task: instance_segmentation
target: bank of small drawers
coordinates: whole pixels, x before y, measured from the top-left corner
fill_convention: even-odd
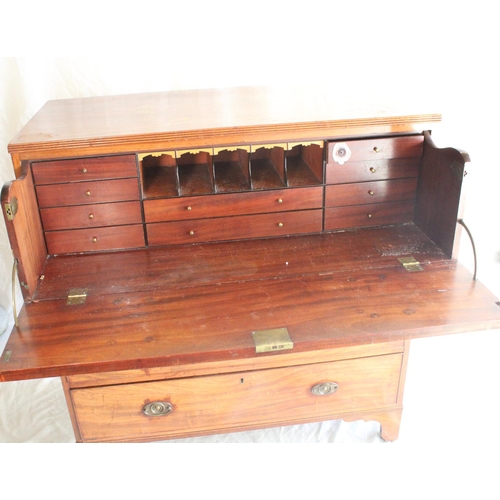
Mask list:
[[[149,245],[161,245],[267,237],[318,232],[322,232],[322,219],[323,187],[313,187],[230,194],[148,200],[143,201]]]
[[[269,369],[140,383],[135,383],[71,390],[77,424],[84,441],[103,441],[171,438],[188,434],[202,434],[248,427],[268,426],[281,424],[330,418],[352,411],[387,408],[396,403],[402,364],[402,353],[380,356]],[[147,416],[143,412],[144,405],[158,401],[172,410],[166,415]],[[339,389],[323,395],[314,393],[312,389],[326,382],[335,383]]]
[[[325,230],[335,230],[348,228],[412,222],[413,218],[418,180],[418,173],[424,138],[420,135],[389,138],[378,138],[363,140],[347,141],[337,146],[335,142],[329,143],[325,177],[326,181],[325,194]],[[334,155],[335,148],[346,146],[351,156],[342,164],[338,162]]]
[[[62,160],[33,163],[32,168],[43,227],[49,254],[71,253],[112,250],[141,247],[145,245],[135,154],[109,157]]]

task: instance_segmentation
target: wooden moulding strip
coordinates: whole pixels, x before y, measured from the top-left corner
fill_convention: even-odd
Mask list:
[[[285,150],[287,150],[287,143],[273,143],[271,144],[261,144],[251,145],[250,150],[252,153],[262,148],[268,149],[272,149],[276,147],[281,148]]]
[[[143,160],[146,157],[150,156],[154,157],[158,157],[164,155],[168,155],[175,159],[175,151],[163,151],[159,152],[152,152],[140,153],[136,156],[138,156],[138,160],[139,162]]]

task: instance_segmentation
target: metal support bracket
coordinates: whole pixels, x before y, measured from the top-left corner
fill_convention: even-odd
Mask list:
[[[18,210],[18,203],[17,198],[13,197],[10,203],[6,203],[4,204],[4,208],[7,220],[12,221],[14,218]]]

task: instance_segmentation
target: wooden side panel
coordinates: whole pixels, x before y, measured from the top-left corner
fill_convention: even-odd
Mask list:
[[[28,162],[23,162],[21,178],[4,184],[2,191],[2,206],[11,246],[15,257],[18,261],[18,271],[20,282],[27,286],[21,286],[25,301],[33,296],[46,259],[47,254],[31,172]],[[17,200],[17,212],[11,221],[7,216],[5,210],[5,204],[14,204],[14,199]]]
[[[465,163],[470,161],[467,153],[451,148],[440,149],[435,146],[429,132],[425,132],[424,151],[421,164],[415,216],[415,222],[450,258],[456,254],[455,240],[464,172]]]

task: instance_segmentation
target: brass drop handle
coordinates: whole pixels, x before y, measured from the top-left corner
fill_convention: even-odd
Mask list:
[[[278,227],[282,228],[284,225],[282,222],[279,222],[278,225]]]
[[[186,209],[186,210],[191,211],[192,209],[192,207],[191,206],[187,206]]]
[[[280,198],[276,201],[280,204],[284,202],[283,201],[282,198]]]
[[[97,241],[97,237],[93,237],[92,240],[93,243],[97,243],[98,239]]]
[[[85,194],[87,195],[85,196],[90,196],[91,195],[91,191],[89,190],[87,190]]]
[[[171,413],[173,409],[172,404],[168,402],[157,401],[146,404],[142,409],[142,411],[145,415],[153,417],[167,415]]]
[[[375,153],[379,153],[380,151],[380,150],[376,145],[373,149],[373,150]]]
[[[369,169],[371,173],[376,173],[376,169],[374,167],[370,167],[370,169]]]
[[[86,170],[88,169],[84,167],[82,170],[82,173],[85,174],[89,171]]]
[[[189,233],[189,235],[193,236],[195,233],[192,229]]]
[[[369,190],[368,193],[371,197],[372,196],[375,194],[373,190]]]
[[[339,385],[337,383],[333,382],[326,382],[318,384],[314,385],[311,389],[311,392],[315,395],[320,396],[324,396],[332,394],[338,390],[339,389]]]
[[[91,212],[88,216],[89,219],[93,219],[94,218],[94,214],[92,213]]]

